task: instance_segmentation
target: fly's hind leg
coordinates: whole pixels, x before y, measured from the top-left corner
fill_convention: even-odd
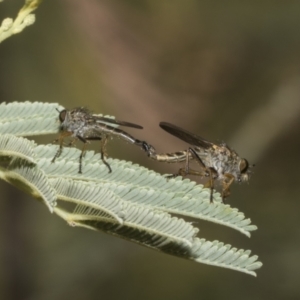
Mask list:
[[[174,174],[167,177],[169,178],[173,178],[179,176],[185,177],[185,176],[189,175],[193,175],[202,177],[207,176],[206,168],[204,164],[201,159],[193,148],[189,147],[187,151],[185,151],[186,153],[185,158],[186,156],[185,163],[185,167],[179,169],[177,174]],[[202,169],[201,171],[197,171],[193,169],[190,168],[190,159],[193,158],[194,158],[199,162]]]
[[[188,175],[192,175],[201,176],[199,177],[207,176],[206,168],[204,164],[201,159],[193,148],[190,147],[186,152],[186,155],[185,168],[183,168],[179,169],[178,175],[184,176]],[[190,168],[190,158],[194,158],[199,162],[202,169],[201,171],[197,171]]]
[[[184,177],[188,175],[193,175],[202,177],[207,176],[207,172],[205,170],[201,171],[198,171],[190,168],[189,167],[188,172],[187,172],[185,168],[181,168],[179,169],[177,174],[169,175],[168,178],[174,178],[180,176]]]
[[[183,176],[189,175],[193,175],[200,176],[200,177],[207,176],[207,172],[206,169],[207,169],[202,160],[197,153],[193,148],[189,147],[187,151],[186,152],[186,157],[185,166],[184,170],[182,167],[179,171],[179,174]],[[201,171],[197,171],[192,169],[190,169],[190,159],[194,159],[193,158],[197,160],[197,161],[200,165],[202,170]]]
[[[106,137],[102,140],[101,141],[101,147],[100,151],[101,155],[101,159],[103,162],[107,167],[109,171],[110,174],[112,171],[110,166],[106,160],[105,161],[105,156],[107,156],[106,151],[107,137]]]
[[[101,158],[102,162],[106,165],[110,174],[112,171],[110,165],[106,162],[105,158],[106,154],[106,149],[105,149],[107,142],[107,137],[101,138],[103,137],[89,137],[85,139],[78,137],[79,139],[85,143],[89,140],[93,141],[98,140],[102,141],[101,142],[101,146],[100,150]]]
[[[206,169],[206,167],[202,160],[197,153],[193,148],[189,147],[187,152],[186,155],[186,159],[185,170],[186,174],[196,175],[201,176],[203,176],[203,171],[199,172],[191,169],[189,167],[190,161],[189,163],[190,157],[189,153],[190,155],[191,153],[191,158],[195,158],[203,169]]]

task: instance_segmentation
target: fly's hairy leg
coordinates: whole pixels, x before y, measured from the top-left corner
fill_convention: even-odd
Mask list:
[[[179,173],[184,174],[186,174],[183,176],[190,175],[194,175],[204,177],[202,176],[207,176],[206,167],[202,160],[197,153],[194,148],[189,147],[187,151],[186,152],[186,159],[185,168],[184,170],[182,169],[179,170]],[[201,171],[197,171],[190,168],[190,159],[196,159],[196,160],[200,165],[202,169]]]
[[[110,166],[105,160],[106,153],[105,149],[107,141],[107,137],[104,138],[100,137],[88,137],[84,138],[77,136],[83,143],[87,143],[89,141],[93,141],[100,140],[101,142],[101,146],[100,151],[101,155],[101,159],[103,162],[107,167],[109,171],[110,174],[112,171]],[[84,156],[83,151],[80,157],[82,160],[83,154]],[[81,169],[81,160],[80,162],[80,171]]]
[[[230,187],[233,182],[234,182],[235,178],[232,174],[226,173],[224,175],[225,178],[222,183],[222,188],[223,186],[222,193],[222,201],[224,202],[226,197],[227,198],[230,194]]]
[[[82,174],[82,159],[84,156],[86,151],[86,147],[88,142],[87,139],[84,138],[80,136],[77,136],[78,139],[83,142],[83,145],[81,153],[79,157],[79,169],[78,173]]]
[[[106,151],[107,137],[106,137],[102,140],[101,141],[101,150],[100,148],[101,154],[101,159],[103,162],[107,167],[109,171],[110,174],[112,171],[110,166],[106,160],[105,161],[105,156],[107,156]]]
[[[217,177],[217,173],[215,169],[211,168],[206,168],[206,176],[209,177],[209,178],[208,182],[204,185],[205,187],[210,188],[210,203],[213,203],[213,194],[214,186],[214,182]]]
[[[82,159],[85,153],[86,149],[86,147],[87,143],[84,143],[81,154],[80,153],[79,162],[79,171],[78,173],[82,174]]]
[[[206,176],[206,171],[205,173],[206,168],[203,162],[197,153],[193,148],[189,147],[188,150],[181,151],[172,153],[161,154],[157,154],[155,151],[151,151],[149,156],[153,159],[159,161],[170,163],[174,163],[181,162],[185,161],[185,168],[180,168],[177,174],[175,174],[167,176],[168,179],[173,178],[180,176],[184,177],[188,175],[205,176]],[[203,170],[199,171],[194,170],[190,168],[189,163],[190,165],[190,159],[196,159],[199,163]]]
[[[193,148],[189,147],[187,151],[185,151],[186,155],[185,168],[183,168],[179,169],[178,174],[184,177],[188,175],[189,175],[202,176],[200,177],[206,176],[206,171],[205,173],[206,168],[200,157],[198,155]],[[194,159],[194,158],[199,162],[203,170],[199,171],[197,171],[195,170],[190,168],[190,159]]]
[[[190,175],[194,175],[204,177],[202,176],[207,176],[206,172],[206,168],[202,160],[194,149],[190,147],[188,150],[183,151],[169,154],[161,155],[162,158],[163,156],[166,160],[164,161],[171,162],[179,162],[185,160],[185,167],[179,169],[177,174],[174,174],[167,177],[169,178],[173,178],[179,176],[186,177],[184,176]],[[194,170],[190,168],[190,160],[192,159],[196,159],[199,163],[201,166],[202,170],[198,171]],[[158,158],[160,158],[158,154]]]
[[[189,174],[189,169],[190,171],[189,164],[189,157],[190,149],[192,148],[189,148],[187,153],[186,154],[185,170],[185,173],[188,174]]]
[[[51,162],[54,163],[56,159],[57,158],[61,155],[63,148],[63,142],[65,138],[73,134],[70,132],[62,132],[59,137],[59,138],[54,141],[55,142],[59,141],[59,147],[56,153]]]
[[[179,176],[185,177],[185,176],[189,175],[193,175],[202,177],[207,176],[207,174],[206,170],[199,171],[189,168],[188,174],[184,168],[180,168],[178,171],[178,173],[170,175],[167,176],[167,179],[175,178]]]
[[[68,144],[69,147],[75,146],[74,145],[77,140],[77,138],[75,138],[71,140]]]

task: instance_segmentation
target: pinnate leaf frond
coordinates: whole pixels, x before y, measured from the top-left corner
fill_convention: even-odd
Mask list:
[[[214,193],[214,204],[209,203],[209,190],[188,179],[177,178],[169,180],[159,174],[133,163],[116,159],[107,159],[113,171],[109,173],[98,154],[88,150],[83,160],[83,174],[78,174],[80,149],[64,147],[62,154],[54,163],[51,162],[57,150],[58,145],[37,145],[33,142],[19,136],[24,136],[59,132],[58,111],[64,108],[57,104],[33,103],[27,102],[22,103],[0,104],[0,177],[24,190],[43,202],[52,211],[72,225],[106,232],[116,236],[130,240],[150,248],[197,262],[231,269],[255,276],[255,270],[261,267],[261,263],[257,261],[257,256],[251,256],[249,251],[239,250],[218,241],[209,241],[196,237],[198,229],[191,224],[178,216],[204,220],[227,226],[249,236],[251,231],[256,229],[249,219],[236,209],[222,203],[219,193]],[[71,202],[72,209],[67,208]]]

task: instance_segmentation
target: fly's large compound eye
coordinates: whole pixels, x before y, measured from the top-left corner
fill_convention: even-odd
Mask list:
[[[65,110],[61,110],[63,111],[60,111],[59,115],[59,119],[61,123],[64,122],[66,115],[67,111]]]
[[[245,173],[248,169],[249,165],[248,161],[246,159],[242,159],[240,162],[239,167],[241,173]]]

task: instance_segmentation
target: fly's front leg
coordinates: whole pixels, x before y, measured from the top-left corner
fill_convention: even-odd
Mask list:
[[[68,144],[68,146],[70,146],[74,144],[76,140],[76,138],[72,139]],[[54,144],[58,142],[60,143],[60,137],[52,141],[52,144]],[[64,139],[66,137],[70,135],[68,134],[62,134],[64,135],[63,138]],[[65,146],[66,144],[67,143],[61,142],[63,143],[61,144]]]
[[[77,138],[75,138],[71,140],[68,144],[69,147],[75,146],[74,145],[77,140]]]
[[[70,132],[62,132],[59,137],[59,138],[52,142],[57,142],[58,140],[59,144],[59,147],[56,153],[51,162],[54,163],[56,159],[57,158],[61,155],[63,148],[63,142],[65,138],[73,134]]]
[[[103,162],[107,167],[109,171],[110,174],[112,171],[110,166],[106,160],[105,161],[105,156],[107,156],[106,151],[107,137],[105,137],[101,142],[101,147],[100,152],[101,150],[101,159]]]
[[[226,173],[225,172],[224,177],[225,177],[222,183],[223,188],[222,191],[222,200],[224,203],[226,196],[227,198],[230,194],[230,187],[232,183],[233,183],[235,178],[232,174]]]

